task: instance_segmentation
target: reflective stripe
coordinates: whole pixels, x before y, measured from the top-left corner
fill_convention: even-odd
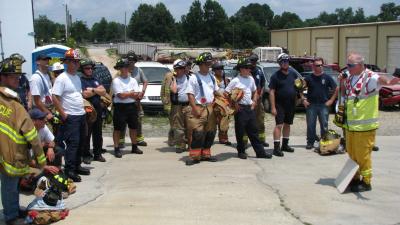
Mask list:
[[[9,175],[14,176],[22,176],[29,173],[29,166],[26,166],[22,168],[17,168],[4,161],[2,157],[0,157],[0,164],[2,165],[4,169]]]
[[[374,91],[374,92],[369,93],[371,94],[360,96],[358,96],[357,99],[361,100],[362,99],[366,99],[370,97],[373,97],[380,94],[379,93],[378,91]],[[352,100],[356,99],[356,97],[354,96],[350,96],[349,95],[348,100]]]
[[[0,132],[4,133],[6,135],[12,140],[16,143],[19,144],[27,144],[27,143],[25,139],[22,135],[19,135],[16,131],[6,124],[1,122],[0,123]]]
[[[368,177],[372,175],[372,169],[367,169],[369,170],[365,170],[360,172],[361,176],[366,177]]]
[[[144,140],[144,136],[142,135],[138,135],[136,139],[138,143],[139,142],[145,141]]]
[[[44,164],[46,162],[46,158],[44,154],[40,154],[42,155],[37,156],[38,163],[40,164]]]
[[[27,141],[30,141],[36,138],[38,133],[37,132],[36,128],[33,128],[32,130],[25,134],[24,135]]]
[[[373,119],[360,120],[356,120],[348,121],[347,124],[350,125],[365,125],[378,122],[378,119],[377,118],[373,118]]]

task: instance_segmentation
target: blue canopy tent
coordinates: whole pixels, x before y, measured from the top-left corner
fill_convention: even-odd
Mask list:
[[[41,54],[43,54],[51,57],[52,58],[63,58],[66,51],[70,49],[69,47],[61,45],[56,44],[52,44],[50,45],[42,46],[37,48],[32,51],[32,72],[33,74],[36,70],[36,57]]]

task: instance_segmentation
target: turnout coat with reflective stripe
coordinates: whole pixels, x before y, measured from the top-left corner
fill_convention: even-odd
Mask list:
[[[368,131],[377,129],[379,126],[378,120],[379,114],[379,91],[377,88],[372,90],[368,90],[368,85],[371,80],[371,76],[375,74],[370,70],[366,69],[359,80],[355,85],[351,85],[350,82],[347,82],[346,87],[346,93],[347,97],[346,102],[346,120],[345,127],[350,131]]]
[[[30,160],[29,153],[29,148],[31,147],[33,151],[35,159],[41,167],[45,165],[46,161],[37,131],[29,115],[19,101],[17,93],[8,88],[0,87],[0,168],[2,173],[5,173],[10,176],[22,176],[29,173],[29,168],[28,164]]]

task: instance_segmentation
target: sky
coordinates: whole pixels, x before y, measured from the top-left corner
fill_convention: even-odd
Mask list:
[[[65,23],[65,3],[67,3],[73,21],[80,20],[86,21],[89,28],[96,22],[100,21],[101,17],[105,17],[107,21],[114,21],[124,24],[125,11],[127,14],[127,23],[128,23],[132,13],[137,9],[140,4],[144,3],[154,5],[159,2],[163,2],[174,17],[176,21],[180,21],[181,16],[187,14],[191,5],[194,0],[167,0],[163,1],[157,0],[33,0],[35,17],[41,15],[45,15],[50,19],[59,23]],[[320,12],[325,11],[331,14],[337,8],[343,8],[352,7],[354,10],[358,8],[363,8],[366,16],[378,14],[383,3],[392,2],[400,5],[400,0],[385,1],[381,0],[354,0],[350,1],[346,0],[249,0],[219,0],[218,2],[223,6],[228,16],[232,16],[243,6],[253,3],[268,4],[275,14],[280,14],[285,11],[292,12],[298,14],[302,19],[313,18],[318,16]],[[205,0],[200,0],[203,4]]]

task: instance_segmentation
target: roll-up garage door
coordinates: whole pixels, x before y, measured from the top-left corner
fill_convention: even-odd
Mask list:
[[[333,38],[317,38],[316,41],[316,53],[318,57],[322,57],[323,58],[325,63],[327,64],[334,63],[333,60]]]
[[[387,50],[388,54],[387,61],[387,71],[390,75],[391,74],[393,73],[395,68],[400,68],[400,37],[388,37],[388,43]]]
[[[351,52],[356,52],[360,54],[364,57],[365,61],[365,63],[369,64],[370,63],[369,58],[370,53],[369,38],[347,38],[347,50],[346,48],[347,54],[345,55],[347,55]]]

